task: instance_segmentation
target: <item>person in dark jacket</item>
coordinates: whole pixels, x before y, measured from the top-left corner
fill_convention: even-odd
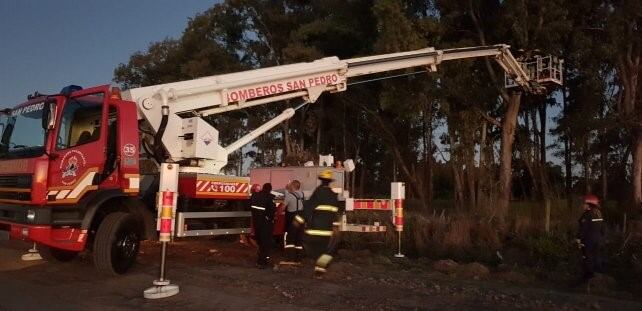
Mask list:
[[[340,211],[339,203],[337,194],[330,189],[330,184],[333,180],[332,172],[329,170],[324,170],[318,175],[321,185],[316,188],[309,200],[304,203],[304,218],[299,217],[295,217],[295,221],[298,221],[301,226],[305,223],[306,227],[304,241],[304,249],[309,257],[316,260],[315,267],[315,276],[319,276],[324,274],[333,258],[332,254],[336,245],[336,238],[333,233],[333,223],[336,219]]]
[[[252,194],[250,201],[254,231],[254,235],[258,245],[258,256],[257,263],[258,267],[263,269],[268,267],[269,261],[269,256],[272,248],[273,240],[272,232],[276,206],[274,202],[274,195],[271,193],[272,187],[270,183],[266,183],[262,187],[260,191]]]
[[[586,195],[583,200],[583,207],[584,211],[579,220],[579,229],[576,241],[582,253],[582,261],[583,275],[580,282],[584,282],[592,278],[595,272],[602,272],[602,260],[600,254],[600,249],[603,243],[604,237],[604,222],[600,208],[599,199],[594,195]]]

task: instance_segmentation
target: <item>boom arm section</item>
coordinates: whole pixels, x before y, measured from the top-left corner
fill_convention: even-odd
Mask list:
[[[131,89],[123,92],[123,98],[137,102],[139,109],[139,119],[145,119],[156,133],[162,133],[162,143],[171,161],[192,160],[192,164],[180,167],[184,170],[217,174],[227,163],[228,155],[293,115],[294,111],[288,110],[225,148],[220,145],[217,130],[201,118],[206,116],[289,99],[300,98],[309,103],[315,102],[323,92],[333,93],[345,91],[350,78],[409,68],[422,67],[434,72],[442,61],[483,57],[493,57],[516,84],[526,91],[532,92],[536,91],[526,72],[510,52],[508,44],[487,46],[438,50],[431,48],[412,51],[341,60],[336,57],[328,57],[311,62],[286,65],[207,77],[191,80]]]

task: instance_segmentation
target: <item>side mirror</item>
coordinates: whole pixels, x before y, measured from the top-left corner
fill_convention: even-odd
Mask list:
[[[55,125],[56,107],[55,103],[55,99],[47,99],[44,103],[42,120],[42,128],[46,131],[53,129]]]

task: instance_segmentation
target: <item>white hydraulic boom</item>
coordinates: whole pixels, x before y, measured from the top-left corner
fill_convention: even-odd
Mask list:
[[[206,116],[289,99],[300,98],[309,103],[315,102],[323,92],[341,92],[347,89],[349,79],[360,76],[409,68],[422,67],[429,71],[436,71],[438,65],[444,61],[482,57],[493,57],[516,85],[529,92],[537,92],[541,90],[511,53],[508,45],[498,45],[438,50],[430,48],[407,52],[395,53],[342,60],[336,57],[328,57],[306,63],[299,63],[207,77],[191,80],[130,89],[123,92],[123,99],[135,101],[139,108],[139,119],[145,119],[160,138],[170,161],[187,161],[191,164],[181,166],[181,171],[216,174],[227,164],[228,155],[285,120],[291,118],[296,111],[291,108],[287,109],[280,115],[226,147],[220,145],[217,130],[201,118]]]

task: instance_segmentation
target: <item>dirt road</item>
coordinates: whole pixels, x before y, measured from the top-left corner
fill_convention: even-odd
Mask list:
[[[184,310],[426,310],[472,310],[557,309],[578,310],[606,308],[616,310],[642,310],[642,303],[617,296],[606,297],[587,295],[578,292],[556,291],[541,287],[509,284],[493,280],[468,280],[442,274],[410,260],[399,262],[380,256],[359,257],[358,253],[346,253],[335,262],[325,280],[312,280],[311,263],[302,268],[284,267],[272,270],[260,270],[253,267],[253,248],[235,242],[202,240],[194,242],[181,241],[170,246],[168,277],[182,290],[177,296],[157,301],[144,300],[142,292],[157,275],[158,246],[148,242],[143,247],[139,262],[131,272],[124,276],[108,277],[97,275],[88,258],[81,258],[68,264],[36,263],[19,262],[19,256],[30,245],[16,241],[0,241],[0,310],[128,310],[132,309],[157,310],[177,309]]]

